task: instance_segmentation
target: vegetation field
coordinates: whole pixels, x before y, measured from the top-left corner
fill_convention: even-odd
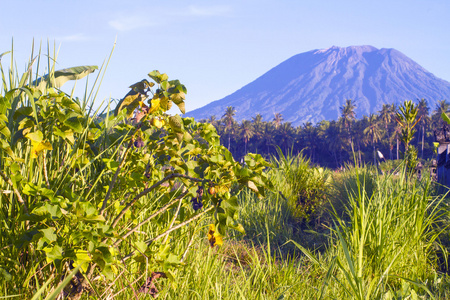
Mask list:
[[[104,111],[94,111],[92,106],[106,67],[86,66],[55,70],[54,59],[43,60],[39,49],[22,74],[15,68],[13,53],[0,54],[0,60],[11,56],[9,67],[0,66],[2,85],[0,99],[0,299],[245,299],[450,299],[450,279],[448,275],[448,250],[450,246],[448,198],[436,192],[438,185],[425,175],[418,178],[414,172],[418,154],[412,143],[418,118],[417,106],[405,101],[396,116],[403,129],[399,138],[405,150],[404,160],[386,161],[381,168],[356,160],[336,171],[313,163],[305,152],[290,151],[285,146],[265,157],[247,152],[237,162],[227,146],[227,134],[219,135],[213,124],[166,113],[174,105],[184,114],[186,88],[179,80],[170,80],[167,74],[152,70],[148,78],[130,86],[130,92],[117,103],[107,103]],[[60,90],[67,81],[87,80],[87,75],[95,84],[80,97]]]

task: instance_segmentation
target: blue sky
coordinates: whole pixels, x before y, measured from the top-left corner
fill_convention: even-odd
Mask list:
[[[15,0],[1,2],[0,33],[0,53],[9,51],[14,37],[15,58],[19,71],[24,70],[31,51],[32,41],[55,44],[59,51],[57,69],[81,65],[100,65],[108,57],[117,37],[116,46],[97,99],[98,103],[106,97],[121,98],[129,91],[128,86],[147,77],[150,71],[157,69],[168,74],[171,79],[179,79],[188,89],[186,104],[187,111],[200,107],[212,101],[220,99],[235,91],[295,54],[316,49],[328,48],[332,46],[372,45],[378,48],[396,48],[441,79],[450,80],[450,0],[407,0],[349,1],[345,0],[273,1],[242,0],[216,1],[117,1]],[[9,60],[4,56],[3,64]]]

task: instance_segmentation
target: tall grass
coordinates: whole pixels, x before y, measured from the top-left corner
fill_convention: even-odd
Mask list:
[[[54,299],[69,281],[53,277],[56,269],[46,262],[44,257],[32,244],[22,247],[37,229],[29,227],[31,217],[28,210],[17,201],[14,189],[21,186],[20,181],[29,182],[31,187],[45,187],[49,193],[53,190],[61,193],[74,195],[86,193],[87,187],[78,190],[72,183],[78,180],[82,181],[96,173],[88,168],[73,173],[78,161],[85,159],[85,165],[92,166],[95,171],[95,165],[82,154],[84,150],[93,145],[88,145],[86,138],[89,128],[93,123],[95,113],[92,108],[108,62],[104,63],[91,86],[86,85],[86,90],[82,98],[72,98],[74,105],[80,108],[79,118],[83,127],[80,134],[75,136],[73,144],[59,143],[57,138],[49,140],[53,147],[51,154],[45,154],[35,159],[31,159],[31,144],[23,139],[24,134],[21,130],[21,121],[25,122],[26,118],[18,112],[30,115],[38,128],[44,132],[53,130],[53,125],[38,121],[38,115],[43,112],[37,110],[34,98],[29,96],[30,91],[29,87],[37,87],[43,94],[52,93],[56,96],[60,92],[43,84],[38,86],[38,82],[44,78],[55,81],[55,69],[57,54],[49,45],[45,55],[40,48],[36,50],[33,43],[30,59],[24,72],[18,71],[14,59],[14,49],[1,55],[0,66],[1,81],[0,100],[5,101],[7,93],[12,98],[8,104],[0,103],[0,110],[6,114],[8,130],[11,134],[11,149],[0,149],[0,170],[2,174],[0,181],[0,247],[0,295],[29,299],[33,295],[34,299],[43,299],[43,295],[50,295],[45,299]],[[46,195],[38,194],[22,197],[26,207],[30,208]],[[5,67],[2,63],[9,54],[10,58],[9,67]],[[4,178],[10,175],[13,184]],[[67,273],[69,280],[75,273]],[[107,125],[103,124],[103,130],[108,131]],[[49,102],[47,108],[57,104]],[[11,157],[16,159],[11,167]],[[4,175],[10,168],[12,173]],[[63,207],[63,202],[57,205]],[[40,282],[45,284],[40,287]]]
[[[333,230],[333,243],[337,247],[329,253],[334,257],[336,263],[328,267],[333,276],[327,279],[327,284],[333,283],[340,285],[348,298],[357,299],[380,299],[387,295],[401,295],[404,297],[413,293],[432,296],[431,286],[439,271],[436,254],[436,247],[438,247],[439,223],[443,212],[441,208],[444,200],[443,196],[433,197],[430,193],[430,180],[407,180],[405,166],[399,176],[389,175],[373,177],[358,169],[351,170],[351,175],[343,181],[354,185],[346,185],[347,196],[344,215],[335,212],[335,226]],[[313,258],[312,253],[300,245],[297,246]],[[403,288],[405,284],[410,284],[406,292]]]

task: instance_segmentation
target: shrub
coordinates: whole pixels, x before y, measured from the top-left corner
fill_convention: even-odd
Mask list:
[[[327,198],[331,184],[331,179],[330,172],[323,168],[311,166],[309,159],[305,158],[301,152],[298,156],[286,156],[280,151],[278,151],[279,158],[273,158],[274,169],[270,172],[270,177],[276,187],[278,187],[280,193],[287,203],[294,217],[300,223],[310,222],[319,216],[323,211],[322,209],[327,200]]]
[[[264,186],[268,183],[262,171],[267,165],[261,156],[251,154],[245,157],[246,167],[235,162],[228,150],[220,144],[215,128],[207,123],[201,124],[178,115],[170,116],[165,113],[175,103],[184,114],[185,87],[177,80],[168,80],[168,76],[155,71],[149,73],[150,81],[144,80],[131,86],[131,91],[119,102],[114,113],[107,111],[103,119],[89,114],[86,102],[72,98],[57,88],[67,80],[80,78],[96,69],[92,67],[81,67],[52,72],[31,82],[30,78],[33,62],[16,87],[6,87],[0,97],[0,189],[10,192],[1,194],[0,218],[3,223],[0,247],[0,273],[6,292],[27,295],[37,291],[36,297],[41,293],[59,293],[65,284],[68,297],[78,298],[84,290],[91,290],[98,298],[104,292],[113,293],[113,286],[105,283],[119,280],[122,275],[137,273],[151,281],[155,271],[169,278],[174,276],[173,270],[180,266],[197,231],[196,226],[202,220],[214,218],[207,234],[211,247],[220,244],[227,228],[232,228],[243,232],[243,227],[236,220],[238,207],[237,196],[244,187],[248,187],[257,194],[264,194]],[[93,287],[93,278],[103,278],[105,282]],[[181,240],[184,246],[182,252],[178,246]],[[53,288],[38,289],[42,285]],[[69,279],[59,284],[61,278]],[[136,111],[134,121],[130,120]]]

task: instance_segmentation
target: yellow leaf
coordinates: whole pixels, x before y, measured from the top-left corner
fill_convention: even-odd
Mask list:
[[[160,99],[158,98],[154,99],[152,99],[151,102],[151,106],[149,110],[149,113],[152,113],[160,109]]]
[[[42,142],[42,141],[38,143],[32,143],[33,147],[32,149],[31,158],[38,158],[36,157],[40,154],[39,153],[45,150],[52,150],[52,146],[50,142],[46,141]]]
[[[213,247],[217,245],[220,246],[223,244],[223,237],[217,232],[216,231],[214,223],[209,225],[209,230],[207,236],[211,247]]]

